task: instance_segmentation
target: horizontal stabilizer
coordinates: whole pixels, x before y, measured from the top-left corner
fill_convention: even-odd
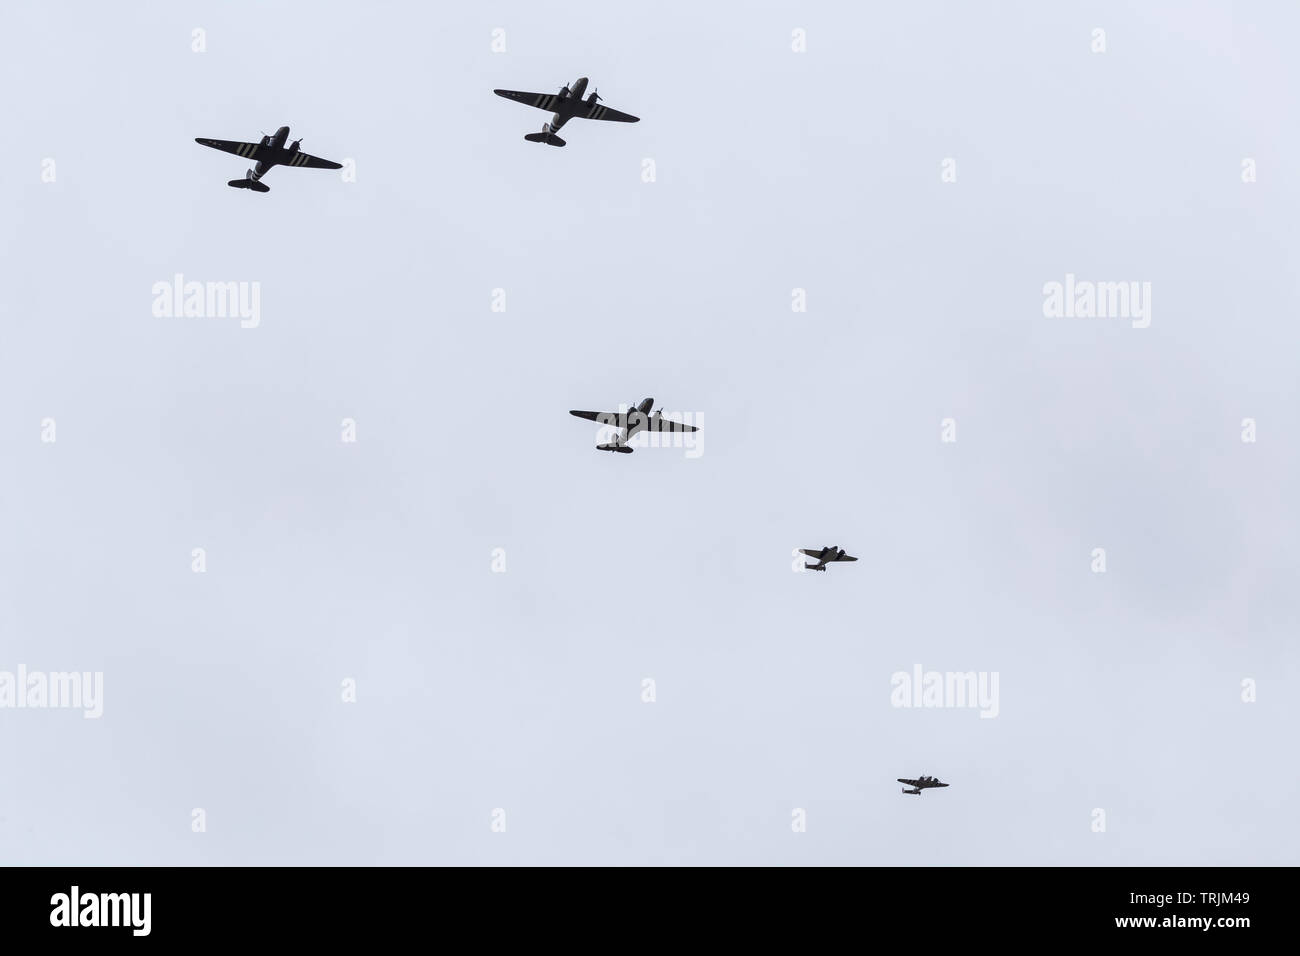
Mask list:
[[[246,178],[246,179],[228,181],[228,185],[235,188],[249,189],[261,193],[266,193],[270,191],[269,186],[255,180]]]
[[[566,146],[566,141],[557,136],[553,133],[545,132],[538,133],[526,134],[524,138],[528,141],[533,142],[540,142],[559,147]]]
[[[600,444],[596,446],[597,450],[602,450],[626,454],[631,454],[634,449],[624,444],[614,443],[609,443],[605,444]]]

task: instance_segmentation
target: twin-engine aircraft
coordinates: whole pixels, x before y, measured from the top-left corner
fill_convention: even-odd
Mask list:
[[[902,793],[906,794],[919,795],[923,789],[948,787],[950,785],[941,782],[935,777],[924,775],[916,779],[898,778],[898,782],[905,784],[913,789],[903,789]]]
[[[819,550],[807,549],[799,549],[800,553],[818,560],[818,564],[809,564],[805,562],[804,569],[820,571],[825,571],[827,563],[838,562],[847,562],[858,561],[856,557],[850,556],[842,549],[835,546],[829,546]]]
[[[255,167],[248,169],[245,178],[229,181],[228,185],[235,188],[249,189],[261,193],[269,192],[270,188],[259,181],[276,165],[329,169],[341,169],[341,164],[316,157],[300,151],[301,138],[295,141],[286,149],[285,145],[289,134],[289,126],[281,126],[274,135],[264,135],[260,141],[255,143],[196,138],[199,144],[243,157],[256,162]]]
[[[596,449],[629,455],[635,450],[627,444],[634,436],[643,431],[674,432],[694,432],[700,430],[695,426],[662,418],[662,408],[651,413],[654,402],[654,398],[647,398],[635,405],[629,405],[626,412],[603,412],[571,410],[570,415],[605,425],[614,425],[620,430],[612,442],[597,444]]]
[[[630,123],[638,122],[639,118],[598,104],[601,99],[595,89],[587,100],[582,100],[589,78],[581,77],[570,86],[563,86],[557,94],[547,94],[495,89],[494,94],[537,108],[553,112],[551,122],[543,124],[541,132],[524,135],[526,140],[561,147],[566,146],[566,141],[554,134],[571,119],[578,118]]]

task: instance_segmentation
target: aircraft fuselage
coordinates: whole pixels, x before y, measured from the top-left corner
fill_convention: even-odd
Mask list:
[[[263,136],[262,145],[278,149],[284,149],[290,130],[289,126],[281,126],[273,136]],[[278,163],[271,161],[259,161],[253,170],[250,178],[258,180]]]
[[[587,108],[582,99],[589,81],[587,77],[580,77],[563,92],[557,102],[557,106],[549,124],[550,130],[554,132],[562,127],[572,118]]]

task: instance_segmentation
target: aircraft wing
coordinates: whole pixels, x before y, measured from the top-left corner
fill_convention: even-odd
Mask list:
[[[594,102],[588,106],[586,110],[577,114],[580,118],[630,123],[638,122],[639,118],[604,106]]]
[[[276,151],[275,162],[288,166],[325,169],[342,169],[342,164],[324,159],[299,151],[295,152],[285,149]]]
[[[921,783],[919,780],[902,778],[897,778],[898,782],[909,786],[913,788],[920,788]]]
[[[846,554],[836,556],[833,560],[838,561],[857,561],[857,558]]]
[[[260,161],[272,150],[268,147],[264,147],[257,143],[252,143],[201,138],[196,138],[196,142],[202,145],[240,156],[247,159]]]
[[[653,417],[633,408],[627,413],[626,422],[628,430],[627,435],[628,439],[643,431],[657,432],[661,433],[670,432],[694,432],[700,430],[695,426],[659,417]]]
[[[618,424],[619,418],[618,413],[575,410],[570,410],[570,414],[576,417],[604,424]]]
[[[627,430],[626,436],[628,440],[643,431],[676,432],[697,432],[699,427],[662,418],[654,419],[649,415],[633,409],[623,413],[570,410],[570,414],[579,418]]]
[[[547,94],[497,89],[493,89],[495,94],[533,107],[549,111],[554,111],[559,101],[559,94]]]
[[[813,558],[820,560],[822,552],[819,550],[799,549],[800,553]]]
[[[662,418],[653,420],[653,426],[647,417],[647,428],[652,428],[662,431],[669,431],[694,432],[699,430],[698,427]]]

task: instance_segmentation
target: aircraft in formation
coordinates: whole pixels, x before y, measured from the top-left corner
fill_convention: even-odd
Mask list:
[[[805,563],[804,567],[809,570],[825,571],[827,563],[838,562],[849,562],[858,561],[856,557],[850,556],[842,549],[835,546],[829,546],[819,550],[809,549],[799,549],[801,554],[817,559],[818,564],[811,564]]]
[[[260,180],[276,165],[326,169],[341,169],[342,164],[308,154],[300,150],[301,138],[286,147],[290,127],[282,125],[273,136],[265,133],[258,142],[231,141],[199,137],[195,141],[207,147],[234,154],[255,163],[246,173],[245,178],[228,181],[228,186],[265,193],[271,189]],[[578,118],[629,123],[639,122],[639,118],[601,105],[597,90],[583,100],[589,78],[581,77],[570,86],[563,86],[556,95],[498,89],[494,91],[497,95],[552,112],[551,121],[543,124],[542,132],[525,135],[525,140],[563,147],[567,142],[554,134],[571,119]]]
[[[498,89],[493,91],[496,95],[553,113],[550,122],[544,123],[541,132],[524,135],[526,140],[561,147],[566,146],[566,141],[554,134],[571,119],[578,118],[629,123],[639,122],[639,118],[601,105],[598,93],[594,90],[588,99],[582,100],[589,78],[581,77],[570,86],[563,86],[557,94],[548,94]]]
[[[916,795],[920,795],[923,789],[936,788],[944,788],[950,785],[940,782],[936,777],[924,775],[916,779],[898,778],[898,782],[902,783],[914,789],[903,789],[901,793]]]
[[[300,150],[301,137],[285,148],[290,128],[282,125],[274,135],[265,135],[256,143],[200,138],[195,139],[199,144],[236,155],[256,162],[255,166],[247,170],[246,178],[229,181],[228,185],[235,188],[249,189],[261,193],[269,192],[270,188],[260,181],[273,167],[279,165],[327,169],[341,169],[341,164],[310,155]]]
[[[290,127],[283,126],[273,135],[264,135],[258,143],[196,138],[198,144],[240,156],[255,163],[243,179],[229,181],[228,186],[266,193],[270,188],[260,181],[275,165],[339,170],[341,164],[301,152],[301,138],[286,147]],[[554,134],[571,119],[578,118],[633,123],[640,119],[600,105],[598,91],[583,101],[588,79],[582,76],[571,86],[565,86],[555,95],[496,89],[495,94],[553,113],[551,121],[543,124],[542,132],[525,135],[525,140],[563,147],[567,142]],[[663,418],[661,409],[653,411],[654,398],[647,398],[621,412],[569,411],[575,417],[617,427],[618,432],[611,442],[597,444],[599,450],[631,455],[630,439],[643,431],[674,432],[696,432],[698,427]],[[857,561],[835,545],[818,550],[799,549],[802,554],[817,560],[816,564],[804,563],[808,570],[825,571],[828,563]],[[925,789],[949,786],[933,777],[922,776],[916,779],[899,778],[899,782],[909,786],[902,793],[918,795]]]
[[[633,453],[634,449],[627,444],[636,435],[643,431],[660,432],[694,432],[700,430],[695,426],[663,418],[661,409],[651,412],[654,404],[654,398],[646,398],[639,403],[628,406],[625,412],[603,412],[570,410],[570,414],[576,417],[616,427],[618,431],[611,442],[598,444],[596,449],[625,454]]]

